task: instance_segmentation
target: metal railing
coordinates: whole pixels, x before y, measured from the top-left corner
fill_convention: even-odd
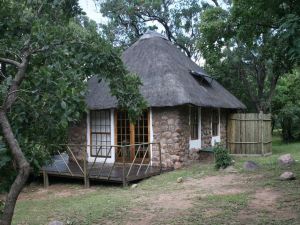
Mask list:
[[[138,143],[140,144],[128,145],[120,145],[102,146],[92,145],[70,144],[64,144],[54,145],[58,147],[57,154],[51,164],[43,167],[42,171],[44,176],[44,183],[46,187],[49,183],[48,178],[48,173],[74,177],[83,177],[84,181],[85,187],[89,187],[89,179],[114,180],[121,180],[125,187],[132,178],[136,179],[138,178],[142,179],[151,173],[151,168],[155,168],[155,171],[163,172],[162,171],[161,148],[160,143]],[[158,152],[159,160],[158,165],[152,165],[152,161],[151,148],[153,151],[155,145]],[[116,159],[112,162],[108,160],[114,155]],[[92,149],[96,152],[92,156]],[[128,159],[128,149],[130,154]],[[79,156],[75,154],[79,152]],[[111,177],[113,173],[115,177]],[[86,154],[88,150],[90,153]],[[93,159],[90,162],[89,159]]]

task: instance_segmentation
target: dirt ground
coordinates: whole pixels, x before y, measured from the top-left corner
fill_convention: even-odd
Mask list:
[[[170,223],[170,219],[179,217],[187,214],[191,209],[195,208],[195,204],[202,202],[205,206],[205,199],[210,196],[216,198],[224,196],[232,196],[240,194],[247,194],[250,199],[246,207],[238,212],[237,219],[242,224],[246,224],[257,217],[262,211],[272,217],[289,220],[297,219],[297,213],[291,208],[277,208],[280,203],[280,199],[282,193],[269,187],[265,188],[257,188],[252,185],[263,176],[254,174],[245,176],[240,174],[235,173],[233,174],[223,174],[212,176],[208,176],[201,178],[194,178],[190,177],[184,178],[182,183],[177,183],[172,190],[164,190],[144,194],[145,190],[139,190],[139,187],[129,190],[139,197],[133,199],[132,206],[126,212],[126,225],[134,224],[139,225],[157,224]],[[84,194],[96,192],[96,188],[85,189],[63,184],[55,184],[46,189],[41,187],[27,186],[19,198],[19,201],[25,201],[33,199],[37,200],[75,196],[79,196]],[[209,207],[201,212],[204,218],[211,218],[220,215],[223,209],[216,207]],[[103,219],[100,224],[121,224],[120,221],[114,221]]]

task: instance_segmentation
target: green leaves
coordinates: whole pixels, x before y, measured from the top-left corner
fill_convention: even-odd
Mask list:
[[[176,45],[180,48],[190,57],[198,58],[197,57],[199,53],[195,47],[196,38],[199,34],[199,29],[198,25],[202,6],[200,2],[195,0],[187,0],[183,1],[179,0],[171,1],[165,1],[159,0],[153,1],[135,0],[137,1],[121,0],[108,0],[102,1],[98,0],[102,14],[108,18],[109,20],[108,24],[102,24],[101,27],[102,31],[106,38],[116,45],[124,48],[130,45],[138,39],[143,34],[148,30],[163,30],[163,33]]]
[[[228,150],[220,145],[218,145],[213,149],[215,160],[215,167],[216,169],[220,169],[220,168],[224,169],[229,166],[232,165],[232,159],[230,155],[229,154]]]
[[[50,155],[57,149],[53,144],[62,144],[67,142],[67,133],[69,124],[81,120],[86,110],[85,99],[88,78],[95,76],[106,80],[110,87],[113,95],[117,97],[120,108],[128,110],[131,120],[135,120],[147,105],[139,91],[141,83],[138,77],[127,73],[119,56],[119,51],[115,49],[98,34],[96,24],[80,14],[81,11],[76,0],[59,0],[43,1],[37,0],[33,1],[25,0],[17,1],[5,0],[0,2],[0,57],[9,58],[20,62],[24,48],[30,53],[29,64],[26,73],[26,77],[22,81],[16,102],[8,113],[9,119],[16,138],[32,167],[37,170],[50,159]],[[17,70],[11,65],[6,65],[6,69],[0,77],[0,105],[4,101],[12,81],[15,77]],[[7,171],[13,171],[10,157],[2,156],[0,160],[0,165]]]
[[[273,113],[273,117],[276,123],[276,125],[282,129],[282,134],[283,140],[287,142],[295,140],[300,140],[300,94],[299,90],[300,84],[300,69],[295,69],[292,74],[288,74],[281,78],[276,89],[276,94],[272,102]]]
[[[285,74],[293,69],[296,60],[291,60],[291,53],[295,58],[297,54],[296,45],[290,43],[298,39],[298,35],[293,36],[287,35],[293,33],[289,28],[282,30],[281,25],[285,16],[291,12],[298,14],[300,13],[299,7],[295,7],[292,2],[286,3],[285,9],[281,7],[282,1],[278,0],[268,0],[264,1],[248,0],[233,1],[233,3],[228,9],[218,7],[212,8],[207,8],[201,16],[200,33],[200,37],[198,41],[198,46],[201,51],[206,62],[206,68],[214,76],[227,88],[243,101],[247,106],[250,111],[258,111],[262,110],[266,112],[271,112],[271,102],[278,79]],[[297,27],[296,21],[292,19],[290,25],[295,28]],[[287,43],[287,39],[291,41]]]
[[[61,107],[64,109],[66,109],[67,105],[66,105],[65,101],[62,101],[61,103]]]

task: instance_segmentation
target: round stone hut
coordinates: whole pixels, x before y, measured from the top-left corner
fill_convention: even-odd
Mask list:
[[[199,150],[207,148],[220,142],[226,144],[226,131],[228,114],[241,109],[246,109],[245,105],[234,96],[168,40],[163,36],[155,32],[147,32],[122,54],[122,59],[128,70],[140,76],[143,83],[140,91],[150,106],[134,124],[130,124],[126,112],[117,110],[117,100],[111,96],[108,86],[104,81],[99,81],[97,77],[92,77],[88,82],[88,91],[86,97],[88,112],[85,118],[79,123],[71,126],[69,132],[69,142],[86,145],[87,156],[89,161],[93,162],[97,156],[97,161],[118,162],[122,161],[116,149],[110,146],[128,146],[127,162],[132,162],[136,157],[144,158],[144,162],[149,162],[153,165],[158,164],[160,156],[163,167],[179,168],[193,160],[197,160],[199,156]],[[151,145],[148,154],[137,154],[138,148],[129,146],[138,146],[143,143],[159,143],[161,152],[156,144]],[[83,156],[82,152],[73,147],[73,151],[79,159]],[[100,152],[96,152],[98,148],[92,146],[102,146]]]

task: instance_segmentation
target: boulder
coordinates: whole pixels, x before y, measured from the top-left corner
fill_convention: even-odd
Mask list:
[[[231,173],[237,173],[238,172],[233,166],[229,166],[224,169],[223,170],[224,172]]]
[[[176,163],[175,161],[174,168],[174,169],[178,169],[182,167],[182,164],[181,163],[177,161]]]
[[[131,189],[134,189],[138,187],[138,184],[132,184],[131,187]]]
[[[282,173],[279,178],[281,180],[294,180],[295,178],[295,176],[293,172],[285,171],[287,172]]]
[[[179,177],[178,179],[177,177],[177,183],[182,183],[183,181],[183,177]]]
[[[259,166],[256,162],[252,161],[246,161],[243,165],[243,167],[244,169],[249,171],[253,171],[259,168]]]
[[[282,155],[278,158],[278,162],[280,166],[290,166],[295,163],[295,161],[291,155],[292,154],[284,154],[286,155]]]
[[[47,225],[64,225],[64,223],[60,221],[52,221]]]

